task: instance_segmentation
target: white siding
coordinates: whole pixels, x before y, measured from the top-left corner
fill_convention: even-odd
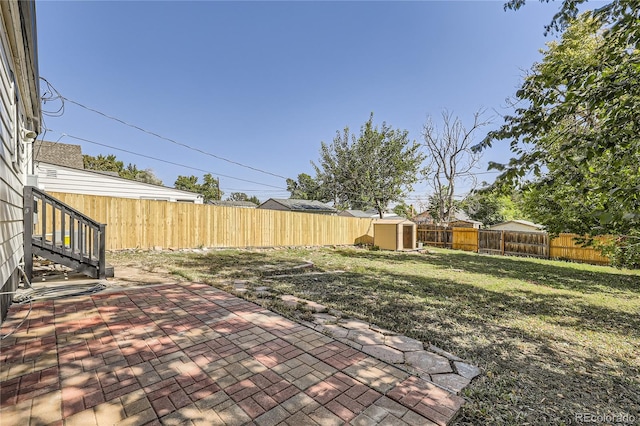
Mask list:
[[[69,168],[62,166],[39,162],[36,166],[36,173],[38,177],[38,186],[48,192],[57,192],[126,198],[192,202],[198,204],[202,204],[202,197],[198,194],[162,186],[143,183],[85,170]]]
[[[16,85],[14,83],[12,57],[3,24],[0,34],[0,197],[0,285],[3,291],[13,291],[15,284],[13,280],[9,285],[5,286],[12,278],[24,253],[23,248],[23,170],[19,167],[24,164],[24,150],[18,146],[16,127],[17,105],[15,98]],[[0,22],[5,23],[4,17],[0,15]]]

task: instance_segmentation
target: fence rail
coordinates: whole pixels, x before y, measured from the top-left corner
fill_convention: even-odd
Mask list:
[[[419,225],[418,230],[418,241],[426,245],[464,250],[496,255],[507,255],[570,260],[579,262],[597,264],[608,264],[610,260],[592,247],[583,247],[575,240],[581,236],[574,234],[561,234],[552,240],[546,232],[532,232],[476,229],[470,228],[453,228],[431,225]]]
[[[150,249],[157,247],[178,249],[204,247],[256,247],[344,245],[370,241],[373,234],[372,219],[365,219],[280,211],[149,200],[131,199],[63,193],[50,193],[55,197],[100,222],[108,225],[106,248],[111,250],[137,248]]]

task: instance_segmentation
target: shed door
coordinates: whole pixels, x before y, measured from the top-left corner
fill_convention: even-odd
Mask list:
[[[404,226],[403,227],[403,249],[413,249],[412,245],[413,227],[410,225],[406,225]]]

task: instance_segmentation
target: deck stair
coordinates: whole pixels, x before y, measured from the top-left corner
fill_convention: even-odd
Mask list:
[[[105,231],[106,225],[92,219],[41,190],[32,186],[25,186],[24,192],[25,270],[30,281],[33,276],[33,255],[39,256],[68,267],[94,278],[103,279],[113,276],[113,268],[106,264]]]

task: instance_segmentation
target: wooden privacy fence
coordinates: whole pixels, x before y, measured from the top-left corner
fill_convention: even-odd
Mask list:
[[[319,246],[328,245],[345,245],[372,241],[373,232],[372,219],[355,218],[303,213],[161,201],[133,199],[63,193],[50,193],[55,197],[97,221],[106,224],[106,248],[110,250],[137,248],[148,249],[156,247],[170,248],[227,247]]]
[[[432,225],[419,225],[418,230],[418,241],[428,245],[490,254],[520,256],[570,260],[587,263],[600,264],[608,264],[610,260],[592,247],[582,247],[575,239],[581,237],[576,234],[561,234],[556,238],[550,239],[548,234],[544,232],[532,232],[497,230],[482,230],[471,228],[450,228]],[[443,243],[443,239],[448,242]]]
[[[549,258],[549,238],[547,233],[542,232],[504,231],[502,230],[478,230],[478,247],[477,251],[480,253],[510,255],[520,255],[544,258]]]
[[[445,248],[452,248],[453,240],[453,229],[445,226],[431,225],[418,225],[417,230],[417,241],[422,242],[427,245]]]

